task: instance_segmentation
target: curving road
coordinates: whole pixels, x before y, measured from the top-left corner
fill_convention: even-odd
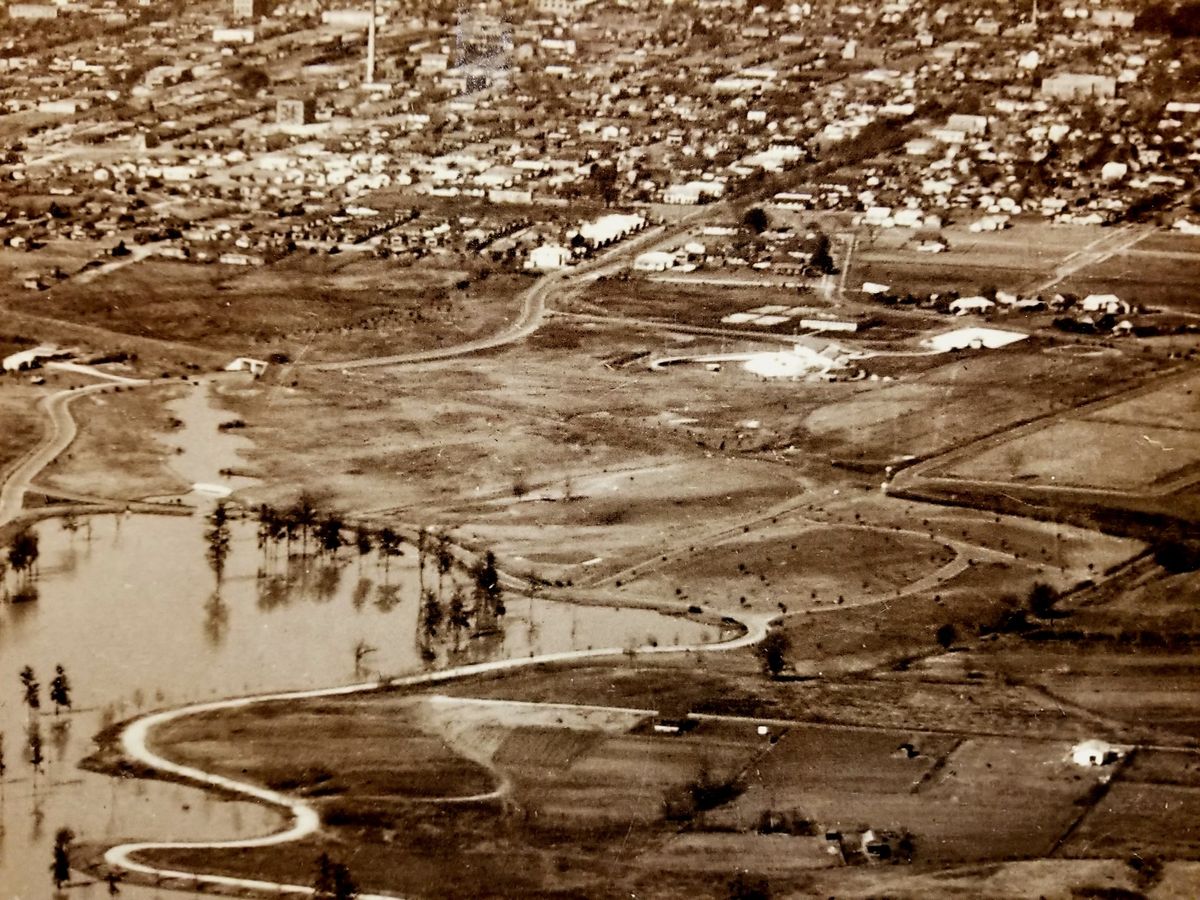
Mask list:
[[[282,845],[309,837],[320,830],[320,815],[306,800],[173,762],[155,753],[148,745],[148,734],[159,725],[187,716],[271,702],[326,698],[380,690],[380,683],[364,683],[335,688],[270,694],[195,704],[146,716],[129,724],[121,734],[121,747],[126,756],[162,773],[274,806],[289,816],[290,825],[282,831],[258,838],[210,842],[142,842],[119,845],[108,850],[103,857],[107,865],[158,880],[174,880],[199,889],[211,887],[261,891],[279,895],[313,896],[314,890],[308,886],[167,869],[136,861],[135,856],[146,851],[247,849]],[[547,664],[628,656],[621,647],[564,652],[481,663],[393,679],[385,684],[390,687],[417,687],[439,684],[477,675],[507,671]],[[713,644],[642,647],[634,652],[645,655],[724,651],[746,648],[762,640],[775,616],[761,615],[747,618],[741,623],[746,633],[729,641]],[[359,894],[360,900],[397,900],[393,895]]]
[[[543,275],[524,295],[521,311],[515,321],[497,333],[447,347],[392,355],[306,364],[307,368],[323,371],[338,371],[369,367],[393,366],[438,361],[472,354],[516,343],[532,335],[541,325],[547,312],[546,303],[554,291],[568,289],[575,284],[592,280],[619,270],[630,256],[687,231],[699,219],[712,214],[719,206],[699,207],[670,226],[654,226],[633,237],[625,239],[594,259],[572,267]]]
[[[42,398],[37,405],[49,420],[49,429],[41,444],[24,457],[13,470],[0,488],[0,525],[7,524],[19,516],[23,507],[25,495],[33,479],[72,443],[76,434],[76,426],[68,407],[73,400],[84,395],[113,389],[110,384],[96,384],[76,389],[66,389]]]

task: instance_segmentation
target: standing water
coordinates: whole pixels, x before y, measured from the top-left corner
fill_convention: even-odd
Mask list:
[[[92,737],[105,726],[151,710],[226,696],[333,686],[437,666],[574,649],[714,641],[718,629],[642,610],[620,610],[511,598],[499,630],[483,639],[443,626],[433,635],[419,624],[419,577],[413,548],[388,561],[343,550],[337,558],[301,557],[282,548],[259,548],[253,522],[232,522],[230,551],[219,582],[206,557],[204,516],[98,516],[75,522],[51,520],[37,526],[41,550],[34,602],[0,604],[0,731],[6,770],[0,782],[0,899],[39,900],[53,895],[49,870],[56,831],[69,827],[81,841],[109,844],[129,840],[217,840],[265,834],[279,829],[282,819],[269,808],[214,798],[197,789],[154,781],[112,778],[80,770],[77,764],[93,750]],[[71,710],[56,714],[46,691],[60,663],[71,680]],[[31,666],[40,685],[40,710],[26,708],[19,672]],[[180,897],[181,893],[123,886],[122,898]],[[71,898],[98,900],[108,895],[104,885],[72,886]],[[38,735],[44,760],[37,770],[30,761],[31,736]],[[437,587],[437,575],[426,574],[426,587]]]
[[[205,557],[202,517],[105,516],[87,520],[71,531],[55,520],[40,525],[41,561],[37,601],[0,606],[0,723],[7,769],[0,798],[0,896],[31,900],[49,895],[49,864],[55,830],[69,826],[82,841],[117,842],[123,839],[217,839],[266,833],[278,828],[279,818],[267,808],[213,799],[196,790],[158,782],[115,779],[78,770],[77,763],[91,751],[93,734],[107,725],[156,708],[233,695],[330,686],[422,669],[422,648],[440,665],[575,649],[715,640],[716,629],[642,610],[618,610],[511,598],[500,631],[484,640],[445,628],[432,638],[418,625],[418,577],[412,549],[386,566],[373,555],[354,560],[345,550],[340,560],[284,559],[257,549],[252,522],[234,523],[232,547],[219,590]],[[72,711],[55,715],[46,690],[58,664],[64,665],[72,684]],[[18,672],[31,665],[41,685],[42,708],[33,716],[25,707]],[[36,726],[45,759],[40,773],[29,763],[28,738]],[[77,897],[104,896],[98,888],[71,891]]]

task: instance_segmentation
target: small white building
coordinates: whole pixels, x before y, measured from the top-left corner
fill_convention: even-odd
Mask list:
[[[248,371],[257,378],[265,373],[269,364],[265,361],[251,358],[239,357],[225,366],[225,371],[230,372]]]
[[[673,267],[675,263],[675,255],[664,251],[648,251],[635,258],[633,268],[637,271],[661,272]]]
[[[977,313],[986,312],[992,310],[996,304],[992,301],[982,296],[974,296],[968,297],[960,298],[950,303],[949,308],[951,312],[957,315],[965,315],[969,313]]]
[[[537,247],[530,254],[524,266],[528,269],[546,271],[560,269],[566,266],[571,258],[571,251],[561,245],[553,244],[548,244]]]
[[[1119,314],[1128,314],[1131,310],[1129,304],[1113,294],[1092,294],[1082,300],[1081,307],[1083,311],[1092,313]]]
[[[1105,741],[1097,739],[1088,739],[1074,746],[1071,752],[1071,759],[1074,764],[1085,767],[1096,767],[1108,765],[1116,762],[1124,756],[1124,750]]]

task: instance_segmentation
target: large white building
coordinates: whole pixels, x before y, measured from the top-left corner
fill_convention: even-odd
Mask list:
[[[1110,76],[1091,74],[1063,72],[1043,79],[1041,92],[1044,96],[1067,100],[1086,99],[1113,99],[1116,94],[1116,79]]]
[[[575,16],[595,0],[536,0],[536,7],[539,12],[562,17]]]

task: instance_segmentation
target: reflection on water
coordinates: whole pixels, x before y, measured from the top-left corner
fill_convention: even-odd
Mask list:
[[[410,546],[383,566],[374,555],[302,558],[259,551],[253,523],[233,521],[220,584],[207,560],[204,517],[134,516],[81,520],[77,529],[52,521],[39,526],[41,549],[36,602],[0,604],[0,727],[5,768],[0,783],[0,897],[27,900],[51,896],[49,868],[55,831],[69,826],[82,841],[113,842],[128,838],[217,839],[270,832],[278,827],[278,815],[260,806],[216,800],[185,786],[107,778],[77,769],[100,728],[151,709],[224,696],[335,685],[441,665],[578,648],[716,639],[714,629],[640,610],[619,610],[510,599],[508,612],[485,634],[446,617],[433,629],[423,622],[415,553]],[[56,717],[44,691],[59,663],[71,680],[73,711]],[[28,664],[42,683],[42,709],[34,717],[26,710],[18,673]],[[470,594],[468,577],[450,572],[442,587],[447,606],[456,587]],[[100,900],[108,889],[98,886],[72,888],[71,897]],[[181,895],[123,886],[121,896],[139,898]],[[42,759],[37,770],[31,763],[30,737],[36,730]]]

